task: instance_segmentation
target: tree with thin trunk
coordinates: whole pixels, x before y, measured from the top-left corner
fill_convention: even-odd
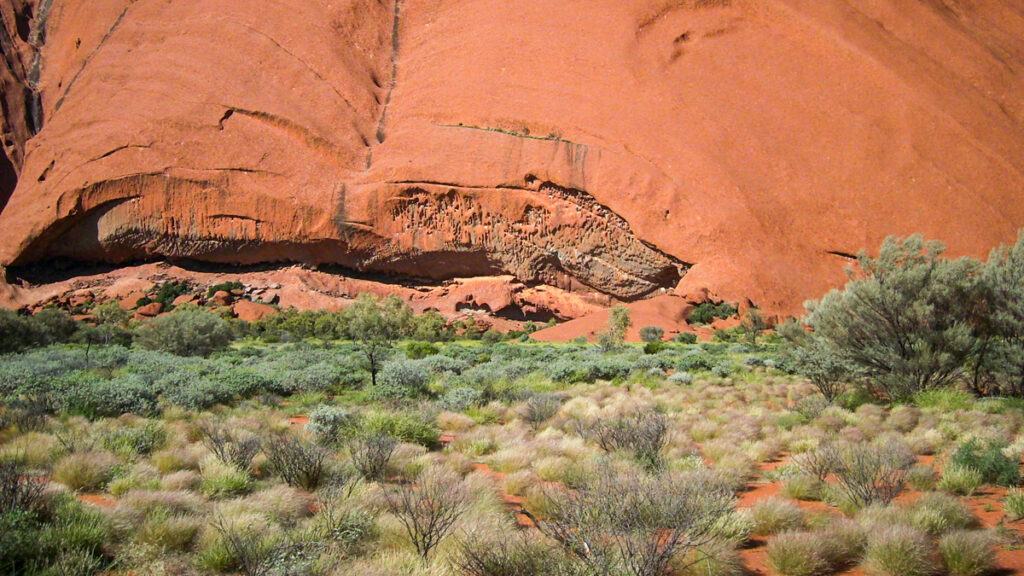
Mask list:
[[[372,385],[376,387],[378,374],[385,360],[391,353],[394,342],[400,337],[409,333],[413,323],[413,313],[409,306],[396,297],[390,297],[381,302],[372,296],[365,293],[345,311],[348,318],[348,329],[365,359],[365,367],[370,372]]]

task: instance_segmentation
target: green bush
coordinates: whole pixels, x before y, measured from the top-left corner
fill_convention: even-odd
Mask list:
[[[964,496],[972,495],[984,482],[982,473],[974,468],[950,464],[943,469],[942,474],[937,486],[941,490]]]
[[[377,398],[396,399],[421,397],[427,393],[427,385],[430,380],[430,375],[421,362],[403,359],[395,359],[384,363],[377,378],[377,385],[371,391],[372,395]]]
[[[983,483],[1005,486],[1016,486],[1020,481],[1019,464],[1002,453],[1007,444],[994,440],[982,440],[974,438],[958,447],[951,457],[950,462],[955,466],[974,469],[981,473]]]
[[[438,400],[437,404],[441,409],[456,412],[461,412],[480,403],[483,396],[481,392],[475,389],[467,387],[461,387],[452,389],[446,393]]]
[[[1017,519],[1024,518],[1024,491],[1018,490],[1012,490],[1006,494],[1003,504],[1004,510],[1010,518],[1015,520]]]
[[[153,350],[159,350],[182,356],[207,356],[217,350],[225,348],[233,338],[231,329],[227,322],[214,313],[192,306],[180,306],[173,312],[147,321],[136,333],[136,342],[142,347]]]
[[[309,421],[306,426],[306,431],[319,442],[326,445],[332,444],[342,440],[353,434],[359,429],[361,420],[359,415],[344,407],[327,405],[321,405],[309,412]]]
[[[693,333],[685,333],[685,332],[677,335],[674,339],[675,342],[682,344],[696,344],[697,340],[697,335]]]
[[[834,375],[840,381],[863,381],[879,394],[894,402],[909,400],[919,391],[943,388],[957,380],[977,350],[978,341],[972,329],[975,310],[964,302],[982,301],[977,281],[979,264],[971,259],[948,260],[940,257],[944,249],[940,242],[926,242],[918,235],[906,239],[886,238],[876,259],[861,253],[858,257],[858,272],[842,291],[834,290],[819,301],[808,303],[806,322],[813,330],[799,345],[814,353],[835,359],[842,373]]]
[[[388,435],[402,441],[418,444],[428,448],[434,448],[439,444],[440,432],[433,417],[420,411],[406,411],[404,412],[381,412],[371,413],[366,416],[363,423],[363,431],[368,434],[381,434]]]
[[[244,289],[244,285],[240,282],[236,281],[230,281],[228,282],[219,283],[209,287],[207,291],[207,297],[212,297],[216,292],[221,291],[230,292],[234,290],[240,290]]]
[[[724,302],[716,304],[708,302],[705,302],[698,305],[691,313],[687,321],[692,324],[710,324],[715,318],[725,319],[736,315],[738,311],[736,307],[730,304]]]
[[[408,343],[405,347],[406,356],[412,360],[419,360],[431,356],[439,354],[439,348],[433,343],[420,341],[414,341]]]
[[[646,343],[657,342],[661,341],[664,336],[664,329],[658,326],[644,326],[639,330],[639,334],[642,341]]]

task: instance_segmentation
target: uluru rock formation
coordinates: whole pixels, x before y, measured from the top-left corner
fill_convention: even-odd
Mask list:
[[[623,300],[703,289],[729,301],[747,299],[771,312],[797,312],[801,302],[842,281],[847,256],[892,234],[922,233],[945,240],[954,253],[982,254],[1013,239],[1024,218],[1024,0],[378,0],[238,1],[132,0],[0,0],[0,79],[4,157],[0,164],[0,266],[15,267],[59,258],[112,264],[165,258],[228,264],[305,263],[438,281],[455,277],[510,275],[521,281],[599,292]]]

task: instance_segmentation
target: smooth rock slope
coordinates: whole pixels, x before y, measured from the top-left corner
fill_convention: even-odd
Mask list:
[[[749,300],[770,312],[797,312],[802,302],[841,282],[849,255],[890,235],[919,232],[946,240],[954,253],[984,254],[1024,225],[1024,0],[472,0],[311,0],[300,2],[208,0],[1,0],[0,33],[4,161],[0,165],[0,266],[15,267],[56,258],[117,263],[164,258],[239,264],[286,262],[324,264],[435,281],[458,277],[498,275],[633,300],[667,292],[694,293],[701,289],[731,301]]]

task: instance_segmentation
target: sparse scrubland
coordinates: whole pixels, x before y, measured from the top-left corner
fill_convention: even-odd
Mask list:
[[[111,309],[95,314],[97,326],[78,325],[56,310],[31,318],[2,312],[3,348],[0,377],[0,574],[465,575],[739,575],[752,568],[780,576],[844,574],[975,576],[1019,568],[1024,500],[1017,488],[1024,441],[1021,304],[1023,245],[997,252],[988,263],[943,260],[935,247],[913,240],[888,242],[878,259],[864,258],[850,285],[809,306],[808,329],[792,322],[771,333],[755,315],[709,342],[665,341],[660,331],[645,329],[644,346],[621,342],[629,318],[619,311],[601,343],[538,344],[527,334],[457,333],[435,314],[415,316],[399,302],[365,300],[343,313],[283,313],[246,326],[189,305],[137,327]],[[727,305],[706,306],[701,321],[735,311]]]

